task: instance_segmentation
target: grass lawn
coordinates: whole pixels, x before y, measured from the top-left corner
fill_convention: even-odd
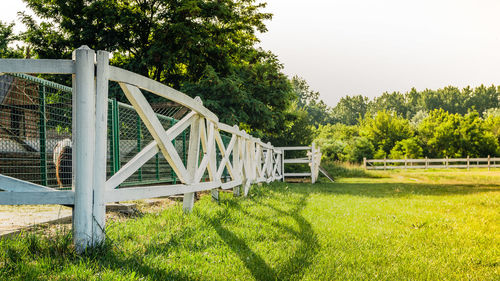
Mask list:
[[[500,171],[472,170],[414,170],[370,173],[373,177],[339,179],[336,183],[300,184],[275,183],[269,186],[253,187],[249,198],[233,198],[231,194],[223,193],[220,204],[212,202],[209,196],[204,196],[196,205],[193,213],[183,216],[180,203],[156,212],[146,211],[138,217],[109,222],[108,243],[82,256],[77,256],[72,249],[70,235],[63,232],[46,236],[26,234],[14,240],[0,240],[0,279],[29,280],[289,280],[500,280]]]

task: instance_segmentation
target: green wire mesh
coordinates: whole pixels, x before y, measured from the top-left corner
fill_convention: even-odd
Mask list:
[[[66,181],[58,182],[56,172],[56,161],[53,157],[57,144],[65,139],[71,139],[71,122],[72,110],[71,89],[30,76],[18,74],[0,75],[0,173],[6,175],[46,186],[57,188],[64,188],[71,187],[71,183]],[[67,161],[63,161],[59,171],[71,172],[71,168]]]

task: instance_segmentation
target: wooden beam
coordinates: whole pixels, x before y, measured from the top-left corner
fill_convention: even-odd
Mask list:
[[[106,198],[105,196],[107,202],[115,202],[120,201],[135,200],[158,197],[167,196],[190,193],[208,190],[219,187],[222,184],[219,182],[206,182],[204,183],[200,183],[189,185],[180,184],[174,185],[164,185],[141,187],[137,187],[123,188],[106,191]]]
[[[183,93],[165,85],[153,80],[135,73],[116,67],[110,66],[110,80],[122,83],[130,84],[151,92],[157,95],[178,103],[196,112],[206,118],[214,122],[218,122],[218,117],[213,113],[192,98]]]
[[[74,205],[74,191],[45,191],[41,192],[0,192],[0,205],[32,205],[51,204],[70,205]]]
[[[70,60],[41,59],[0,59],[0,73],[28,73],[51,74],[75,74],[75,66],[74,61]]]
[[[183,164],[181,159],[157,116],[141,92],[137,87],[124,83],[120,83],[120,85],[129,100],[134,107],[156,142],[165,158],[177,175],[180,181],[184,183],[188,181],[189,176],[186,169]]]
[[[54,190],[44,186],[36,184],[26,181],[15,178],[0,174],[0,189],[9,192],[39,192],[44,191],[49,192]],[[0,197],[3,193],[0,193]]]

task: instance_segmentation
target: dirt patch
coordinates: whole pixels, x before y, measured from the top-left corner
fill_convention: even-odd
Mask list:
[[[0,236],[32,226],[49,222],[63,218],[71,217],[72,213],[71,208],[58,205],[32,205],[28,206],[0,206]]]
[[[55,223],[59,224],[63,224],[70,228],[72,212],[71,208],[58,205],[39,205],[17,206],[4,206],[0,205],[0,237],[17,233],[22,230],[26,230],[31,228]],[[134,203],[137,209],[137,214],[152,213],[158,212],[176,203],[176,201],[169,198],[161,198],[157,199],[152,199],[132,201],[126,203]],[[106,215],[107,220],[116,221],[126,220],[135,214],[128,212],[123,212],[119,211],[108,211]]]

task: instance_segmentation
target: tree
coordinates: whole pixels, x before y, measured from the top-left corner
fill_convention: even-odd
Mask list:
[[[207,66],[213,67],[218,74],[225,76],[230,72],[232,63],[253,63],[252,59],[260,59],[253,54],[260,51],[254,47],[258,40],[255,32],[266,32],[264,20],[271,19],[271,14],[259,11],[267,4],[255,4],[253,0],[233,0],[215,1],[193,0],[97,0],[93,1],[77,0],[60,1],[46,0],[24,0],[37,16],[44,20],[39,24],[28,15],[23,14],[23,21],[27,27],[25,39],[41,58],[70,58],[72,50],[86,44],[91,48],[113,51],[113,63],[172,86],[178,88],[186,81],[197,81],[203,74]]]
[[[423,157],[423,150],[421,146],[417,137],[413,137],[408,139],[402,140],[397,142],[390,152],[390,159],[401,159],[405,158],[410,159],[417,159]]]
[[[467,156],[476,157],[483,157],[489,155],[496,155],[498,152],[498,140],[488,128],[487,124],[479,116],[477,111],[473,110],[464,115],[461,119],[459,130],[460,132],[462,145],[461,146],[461,153],[463,157]]]
[[[390,94],[387,91],[380,96],[375,98],[369,105],[369,111],[374,112],[381,111],[385,110],[395,112],[399,115],[404,117],[408,117],[408,111],[407,104],[405,99],[405,95],[398,92],[394,92]]]
[[[375,149],[371,141],[366,137],[355,137],[353,141],[348,145],[344,148],[345,156],[344,160],[354,163],[358,163],[362,162],[365,157],[369,159],[374,157]]]
[[[386,154],[389,154],[391,150],[399,140],[400,141],[412,137],[414,133],[408,120],[398,116],[395,112],[379,111],[373,117],[368,115],[363,119],[361,120],[360,129],[360,135],[366,137],[372,141],[374,147],[382,151]]]
[[[498,152],[498,140],[492,132],[489,124],[479,117],[478,111],[473,110],[464,115],[456,114],[450,114],[442,109],[438,109],[430,112],[429,116],[421,123],[418,129],[419,136],[425,145],[426,150],[426,154],[432,157],[464,157],[468,156],[475,157],[483,157],[489,155],[496,155]]]
[[[223,77],[212,68],[208,66],[199,81],[185,83],[181,90],[190,96],[200,96],[205,106],[219,116],[220,121],[232,125],[236,124],[244,126],[248,131],[269,138],[284,129],[286,120],[290,115],[289,110],[294,98],[288,79],[281,71],[282,67],[275,57],[271,56],[253,64],[232,66],[229,76]]]
[[[0,58],[22,58],[23,54],[23,49],[19,47],[14,48],[10,45],[14,43],[15,41],[19,39],[19,36],[15,35],[13,29],[15,23],[6,24],[0,21]]]
[[[357,95],[352,97],[348,96],[343,97],[336,106],[332,109],[332,117],[335,122],[339,122],[348,125],[354,125],[358,123],[358,119],[363,117],[366,114],[368,105],[368,98],[361,95]]]
[[[461,155],[460,146],[461,148],[460,133],[458,129],[460,125],[460,114],[451,114],[443,109],[435,109],[429,113],[429,116],[422,121],[419,126],[418,129],[419,136],[425,147],[426,154],[430,157],[460,157]]]
[[[349,126],[341,123],[332,124],[320,125],[315,131],[315,136],[314,140],[321,148],[322,153],[324,158],[332,160],[340,160],[342,161],[347,159],[345,149],[348,144],[353,141],[354,138],[358,136],[358,128],[355,126]]]
[[[319,98],[319,92],[313,91],[304,79],[297,76],[294,76],[291,80],[292,89],[298,100],[298,106],[304,108],[307,112],[309,116],[310,122],[312,124],[315,126],[324,125],[332,121],[329,114],[330,108]]]

